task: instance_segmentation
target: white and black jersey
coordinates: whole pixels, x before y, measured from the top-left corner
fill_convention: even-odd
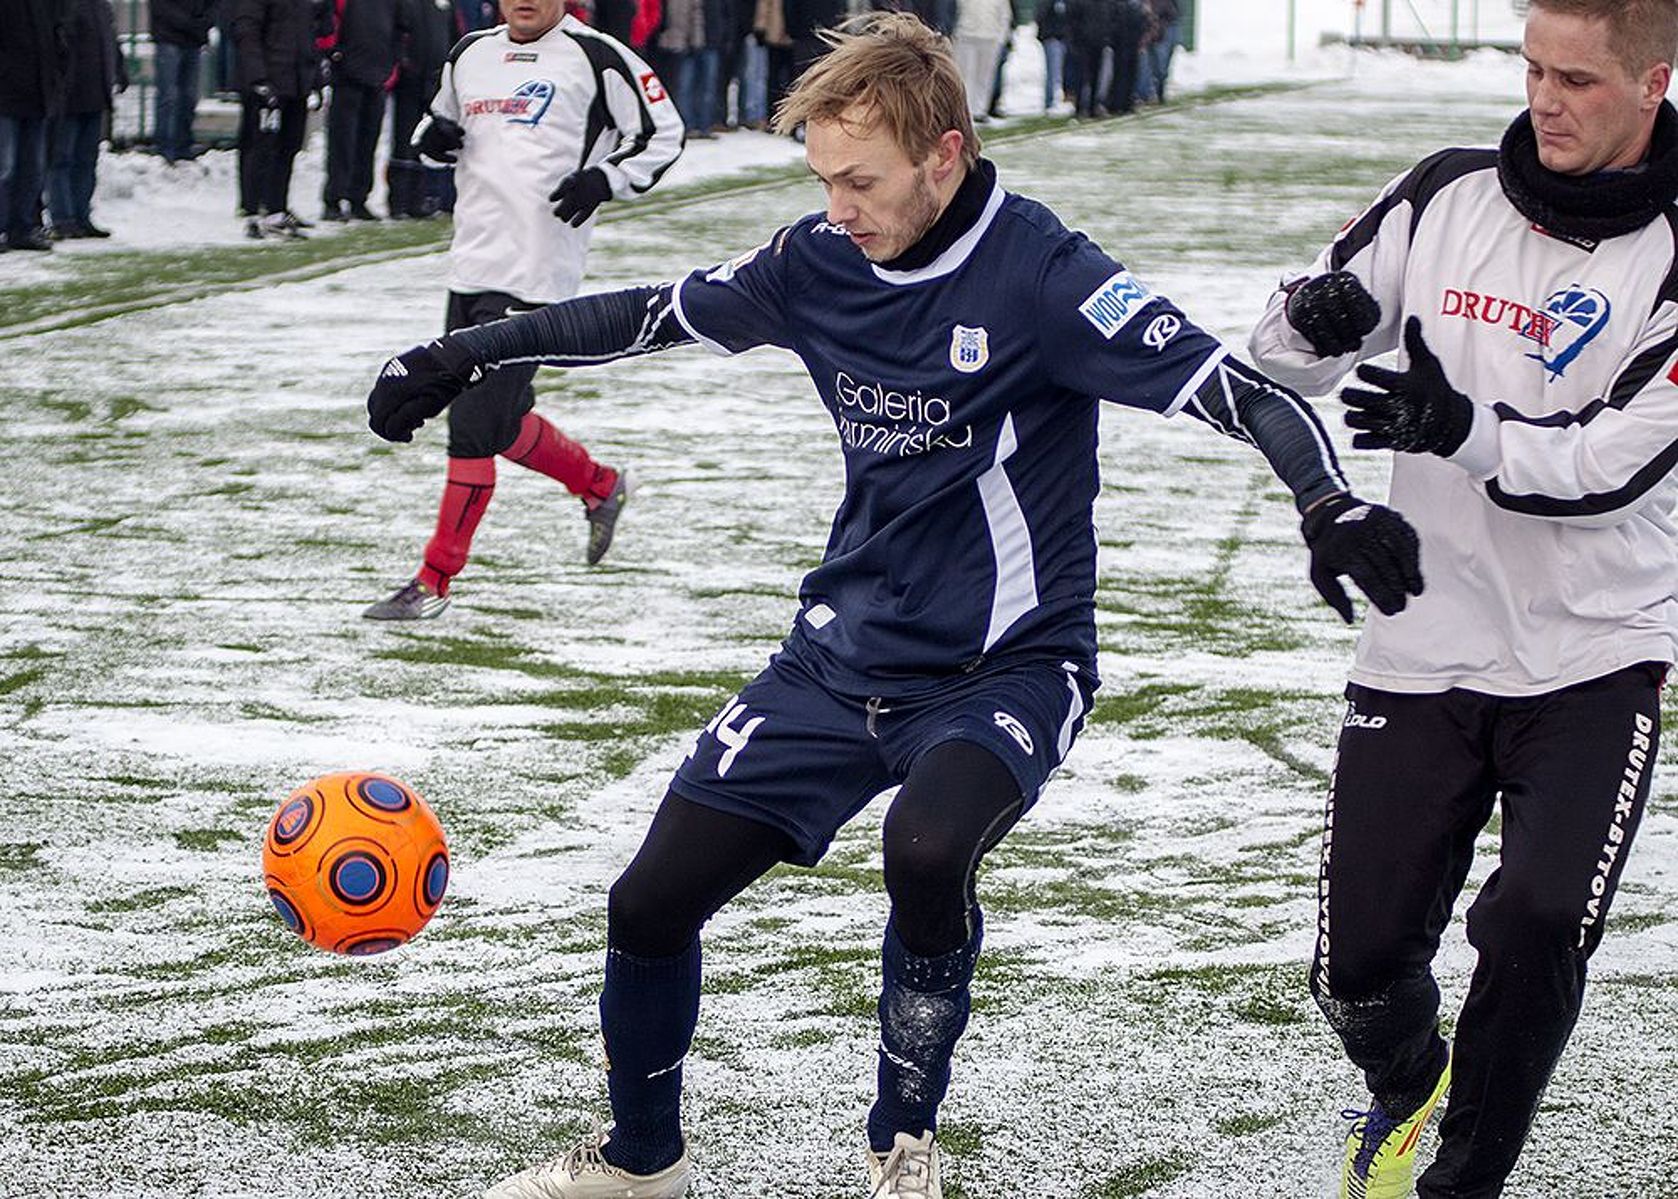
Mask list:
[[[549,33],[531,42],[512,42],[505,26],[473,33],[457,45],[444,69],[430,113],[459,123],[466,132],[456,169],[457,195],[448,287],[456,293],[504,292],[532,304],[557,302],[575,294],[582,276],[593,221],[577,229],[554,217],[548,197],[561,178],[580,168],[597,165],[606,175],[616,199],[632,198],[652,188],[681,152],[686,130],[657,74],[630,49],[567,15]],[[430,116],[415,131],[416,144],[429,124]]]
[[[1251,337],[1260,369],[1308,394],[1327,394],[1356,362],[1398,348],[1406,317],[1418,317],[1453,386],[1475,401],[1473,431],[1456,455],[1398,454],[1394,460],[1390,501],[1420,532],[1427,591],[1397,616],[1369,615],[1351,676],[1359,684],[1388,691],[1432,693],[1458,687],[1507,697],[1544,693],[1645,661],[1672,662],[1678,654],[1678,547],[1674,519],[1678,454],[1678,208],[1631,232],[1597,241],[1553,235],[1516,210],[1500,186],[1497,150],[1442,151],[1396,179],[1320,256],[1308,275],[1348,269],[1382,305],[1382,321],[1356,355],[1319,359],[1285,318],[1286,290],[1277,294]]]

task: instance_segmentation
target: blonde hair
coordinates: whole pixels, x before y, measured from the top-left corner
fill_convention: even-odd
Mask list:
[[[1660,63],[1672,64],[1678,56],[1678,0],[1531,0],[1531,6],[1548,12],[1608,21],[1610,49],[1634,78]]]
[[[860,16],[820,35],[832,49],[803,74],[777,108],[773,126],[778,133],[790,133],[801,124],[836,120],[856,106],[867,112],[870,126],[884,126],[912,162],[921,163],[932,153],[944,133],[953,129],[963,134],[962,163],[970,169],[979,159],[980,145],[968,109],[965,88],[947,39],[909,13],[883,12]]]

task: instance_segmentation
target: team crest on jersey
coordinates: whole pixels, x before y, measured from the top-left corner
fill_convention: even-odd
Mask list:
[[[1602,332],[1609,322],[1612,310],[1611,302],[1603,292],[1577,283],[1553,293],[1545,302],[1544,311],[1555,323],[1550,339],[1541,352],[1526,356],[1543,363],[1551,380],[1560,378],[1581,354]]]
[[[1080,313],[1100,332],[1104,339],[1110,340],[1153,299],[1150,290],[1126,270],[1121,269],[1102,284],[1079,307]]]
[[[656,73],[650,71],[639,74],[638,80],[642,93],[649,104],[655,104],[667,99],[667,93]]]
[[[949,357],[950,365],[959,372],[969,374],[976,373],[989,362],[988,332],[985,327],[968,327],[957,324],[952,329]]]

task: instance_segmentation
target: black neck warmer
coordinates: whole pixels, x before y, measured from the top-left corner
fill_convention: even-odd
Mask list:
[[[1649,156],[1642,169],[1633,171],[1605,171],[1578,177],[1559,174],[1542,166],[1529,110],[1515,119],[1502,139],[1498,161],[1499,180],[1506,197],[1521,214],[1550,233],[1594,242],[1635,232],[1657,218],[1678,199],[1678,114],[1670,103],[1663,103],[1656,117]]]
[[[878,264],[881,269],[893,271],[913,271],[927,266],[973,226],[981,215],[994,188],[996,173],[994,165],[982,157],[969,172],[943,213],[921,238],[897,258]]]

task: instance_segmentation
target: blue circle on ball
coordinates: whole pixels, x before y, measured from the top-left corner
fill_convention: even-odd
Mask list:
[[[449,865],[446,856],[438,854],[429,863],[426,871],[424,889],[425,902],[429,905],[434,906],[440,903],[446,889],[449,875]]]
[[[364,854],[355,854],[343,858],[334,868],[334,880],[337,890],[351,901],[364,901],[376,896],[382,884],[382,872],[376,863]]]
[[[268,893],[274,907],[281,919],[292,932],[302,936],[302,921],[294,905],[278,891],[270,889]]]
[[[395,812],[405,810],[410,805],[410,798],[403,788],[390,780],[381,778],[372,778],[363,781],[359,789],[361,794],[369,803],[385,811]]]

